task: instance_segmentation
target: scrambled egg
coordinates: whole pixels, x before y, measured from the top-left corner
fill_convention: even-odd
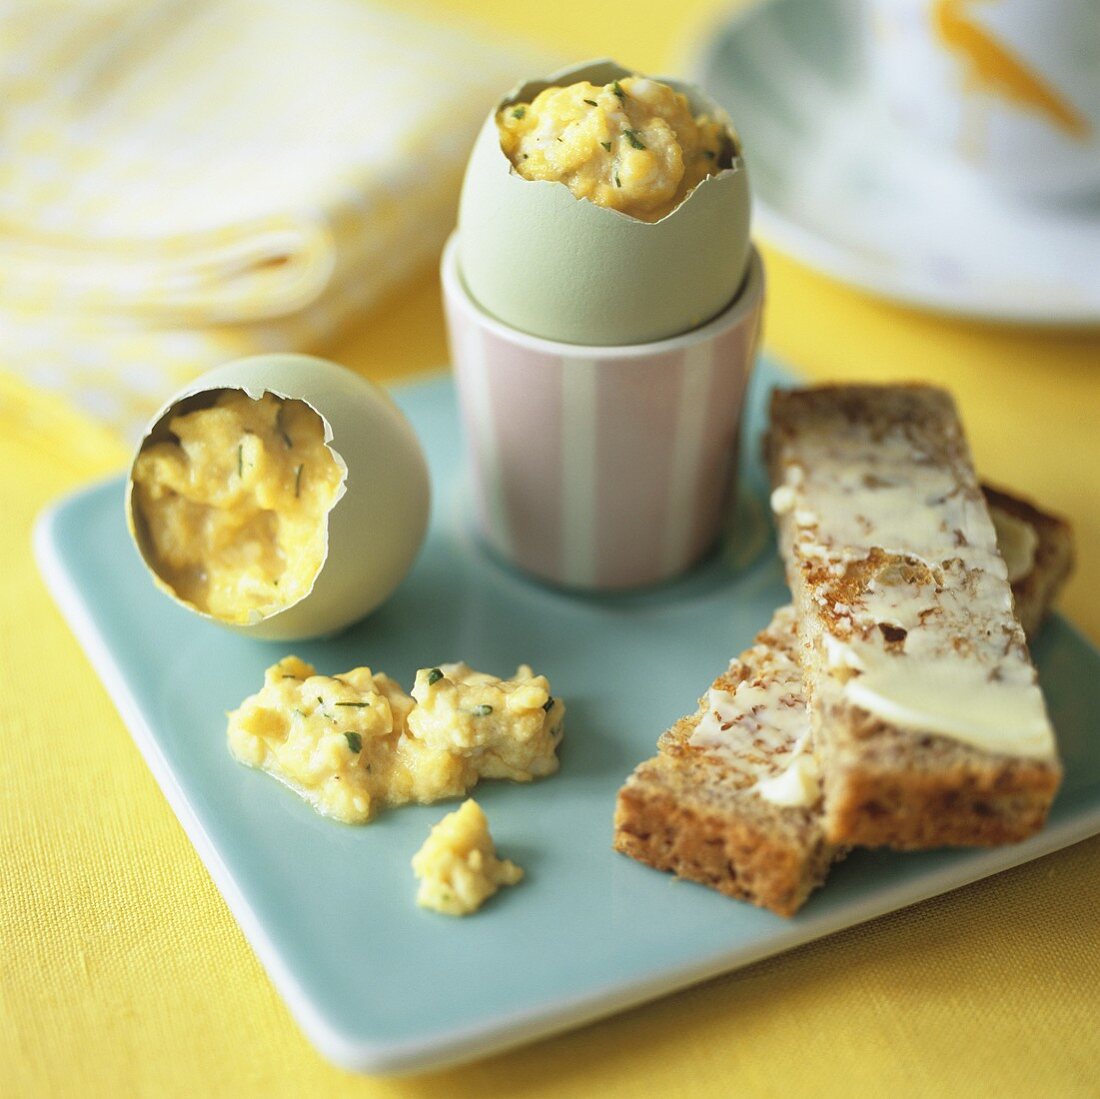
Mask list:
[[[514,885],[522,879],[524,871],[514,863],[497,857],[485,814],[475,800],[469,799],[433,827],[427,839],[412,861],[412,868],[420,883],[417,896],[418,905],[449,915],[462,916],[474,912],[503,885]]]
[[[266,670],[264,687],[229,715],[227,736],[231,753],[242,763],[265,770],[298,792],[321,814],[348,823],[368,823],[383,806],[430,802],[463,795],[483,777],[528,781],[557,771],[556,749],[561,740],[564,704],[550,696],[548,680],[521,666],[514,679],[504,680],[474,672],[462,664],[420,670],[412,698],[387,676],[364,667],[336,676],[317,675],[313,666],[291,655]]]
[[[144,447],[134,464],[135,514],[149,542],[151,563],[160,578],[185,602],[224,622],[244,625],[291,605],[308,594],[324,562],[327,545],[327,515],[338,500],[345,472],[324,441],[324,425],[318,414],[302,401],[281,399],[267,392],[257,401],[239,390],[222,392],[214,406],[174,416],[169,423],[172,438]]]
[[[508,104],[497,115],[502,149],[524,179],[562,181],[576,196],[645,221],[657,221],[675,209],[703,179],[729,165],[734,142],[726,126],[707,116],[693,117],[686,97],[661,82],[635,76],[600,87],[584,81],[565,87],[549,87],[537,95],[531,103]]]
[[[412,694],[417,704],[409,717],[409,731],[424,744],[441,751],[458,747],[476,766],[479,776],[524,781],[554,773],[559,765],[554,751],[561,739],[564,704],[551,696],[548,682],[544,676],[535,677],[530,666],[520,665],[514,678],[506,680],[472,670],[464,662],[418,671]]]

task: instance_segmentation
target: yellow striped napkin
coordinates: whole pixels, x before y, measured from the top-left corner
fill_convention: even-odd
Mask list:
[[[34,383],[64,390],[80,406],[132,435],[155,405],[186,379],[226,358],[260,350],[317,348],[384,291],[436,254],[451,226],[461,173],[476,129],[497,96],[532,65],[532,58],[479,41],[460,31],[355,0],[142,0],[75,4],[44,0],[6,0],[0,11],[0,349],[0,365]]]

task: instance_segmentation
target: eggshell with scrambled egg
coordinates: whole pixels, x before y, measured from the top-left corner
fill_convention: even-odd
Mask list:
[[[335,633],[379,607],[408,573],[425,537],[430,503],[429,476],[425,458],[411,425],[385,392],[353,372],[324,360],[300,354],[267,354],[235,361],[206,373],[170,400],[151,420],[131,467],[125,502],[128,528],[155,584],[178,603],[207,618],[260,639],[295,640]],[[209,530],[216,529],[217,508],[231,509],[249,475],[252,457],[267,470],[278,453],[265,457],[259,419],[248,421],[234,451],[232,438],[217,443],[224,456],[210,460],[204,447],[196,414],[213,409],[251,413],[250,404],[292,409],[296,418],[275,426],[281,439],[271,450],[286,446],[289,472],[280,474],[284,497],[320,500],[314,511],[297,517],[291,534],[315,543],[316,553],[299,585],[285,598],[243,604],[239,614],[190,595],[160,538],[151,529],[155,493],[168,498],[175,509],[165,513],[175,545],[184,558],[195,548],[188,540],[203,540],[203,553],[212,554]],[[279,476],[272,475],[248,501],[254,512],[242,531],[223,536],[218,550],[237,562],[271,548],[261,543],[268,524],[277,520]],[[161,462],[187,493],[203,474],[194,468],[196,454],[215,466],[214,507],[178,499],[146,471],[150,463]],[[199,565],[189,570],[203,578],[217,569],[199,554]],[[327,484],[302,483],[303,467],[312,479],[314,466]],[[291,447],[313,446],[308,458],[298,459]],[[231,568],[224,589],[232,599],[234,579]],[[275,556],[282,560],[284,547],[278,546]],[[242,600],[248,586],[242,573]]]
[[[697,87],[665,78],[655,78],[685,95],[694,114],[722,118],[731,137],[729,166],[702,180],[672,212],[652,223],[575,196],[562,181],[523,179],[502,149],[497,113],[509,104],[530,103],[543,89],[586,81],[602,86],[631,76],[631,71],[605,60],[581,64],[515,87],[491,112],[477,139],[466,172],[459,213],[459,265],[467,289],[482,308],[501,321],[529,334],[569,343],[609,346],[643,343],[671,337],[701,325],[721,312],[735,297],[745,277],[749,254],[749,193],[747,175],[734,130],[723,110]]]

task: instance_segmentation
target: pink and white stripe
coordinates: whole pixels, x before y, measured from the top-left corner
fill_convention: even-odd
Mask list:
[[[763,299],[763,269],[755,252],[743,290],[724,313],[699,329],[669,340],[630,347],[582,347],[530,337],[488,316],[470,299],[458,275],[453,237],[443,259],[443,283],[450,341],[482,534],[501,556],[542,579],[574,588],[609,590],[638,587],[671,578],[695,564],[716,541],[731,491],[744,391],[756,349]]]

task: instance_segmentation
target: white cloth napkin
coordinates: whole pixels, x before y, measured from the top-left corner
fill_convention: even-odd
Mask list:
[[[438,25],[355,0],[167,0],[72,4],[11,0],[0,9],[0,195],[0,367],[71,394],[76,403],[132,435],[154,407],[187,378],[233,356],[269,349],[317,349],[385,291],[437,253],[451,226],[464,163],[478,127],[497,97],[536,63],[531,54],[482,42],[452,26]]]

